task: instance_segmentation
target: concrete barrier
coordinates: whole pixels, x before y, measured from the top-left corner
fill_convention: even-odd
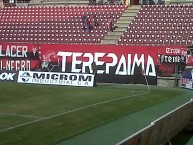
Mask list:
[[[117,145],[155,145],[164,144],[171,141],[169,140],[172,138],[184,128],[189,122],[192,118],[193,112],[193,99],[190,100],[190,101],[184,104],[172,111],[168,113],[154,121],[149,125],[136,133],[123,140],[116,144]]]

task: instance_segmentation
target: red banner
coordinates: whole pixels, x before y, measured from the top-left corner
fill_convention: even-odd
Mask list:
[[[155,77],[156,75],[156,67],[160,66],[160,56],[162,59],[163,63],[169,62],[171,66],[170,61],[178,62],[182,58],[177,56],[186,56],[187,51],[187,47],[171,46],[173,47],[163,46],[129,46],[107,45],[79,45],[45,44],[36,44],[14,43],[4,43],[0,45],[0,69],[3,70],[37,70],[53,72],[85,73],[92,73],[91,65],[94,60],[98,68],[97,74],[110,75],[131,76],[135,74],[138,70],[136,68],[143,70],[146,76]],[[164,64],[164,66],[159,68],[163,71],[166,65],[168,64]]]
[[[40,62],[39,53],[39,45],[33,44],[28,44],[20,43],[22,44],[17,43],[11,44],[13,43],[2,43],[4,44],[0,44],[0,70],[5,70],[9,71],[20,70],[27,71],[32,70],[37,67],[38,63]]]
[[[141,46],[136,47],[136,46],[131,47],[129,46],[123,46],[101,45],[71,45],[41,44],[37,45],[31,44],[22,44],[24,43],[18,44],[10,44],[3,43],[5,44],[0,45],[1,69],[21,69],[24,67],[33,69],[37,66],[39,67],[38,63],[41,62],[41,67],[45,68],[49,71],[53,71],[57,67],[61,66],[61,71],[64,72],[68,71],[69,72],[79,72],[86,73],[86,67],[91,71],[91,64],[94,60],[98,66],[104,68],[98,71],[99,75],[103,73],[108,74],[111,68],[117,66],[116,73],[122,75],[132,75],[135,65],[139,66],[141,64],[144,69],[146,70],[145,66],[149,67],[153,67],[154,70],[154,66],[158,63],[157,60],[158,60],[157,56],[158,48],[153,47]],[[25,63],[29,65],[24,65],[24,62],[21,62],[21,60],[30,60],[30,63]],[[67,67],[71,62],[71,68]],[[147,76],[150,68],[146,68],[148,69]],[[13,62],[8,62],[11,60]]]

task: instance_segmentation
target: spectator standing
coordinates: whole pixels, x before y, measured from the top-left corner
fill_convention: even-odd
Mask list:
[[[3,8],[4,6],[3,0],[0,0],[0,8]]]
[[[93,15],[93,25],[96,27],[100,26],[99,25],[99,23],[96,15]]]
[[[83,16],[81,20],[83,27],[82,29],[86,30],[90,32],[92,29],[93,31],[93,26],[90,21],[87,17],[88,16]]]
[[[108,20],[107,24],[107,28],[109,31],[113,31],[113,24],[111,16]]]
[[[84,15],[81,20],[83,27],[84,30],[87,29],[88,25],[87,24],[87,17],[88,16]]]
[[[87,30],[87,31],[91,32],[89,31],[93,30],[93,26],[88,18],[87,20],[86,18]]]
[[[89,31],[89,32],[94,29],[94,28],[90,20],[88,19],[86,19],[87,27],[87,31]]]

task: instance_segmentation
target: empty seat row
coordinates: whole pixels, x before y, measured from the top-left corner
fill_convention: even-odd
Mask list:
[[[100,43],[101,41],[108,32],[107,27],[107,21],[109,17],[113,17],[112,18],[115,23],[122,13],[127,7],[125,6],[87,6],[83,7],[79,6],[75,7],[67,6],[59,7],[32,7],[8,8],[6,7],[0,10],[0,41],[15,42],[32,42],[34,43],[38,41],[38,43]],[[83,28],[81,20],[84,15],[87,15],[88,19],[90,19],[93,23],[93,15],[96,15],[99,23],[99,27],[94,27],[94,29],[89,32],[87,30],[81,29]]]
[[[134,20],[128,26],[128,27],[121,37],[118,41],[117,44],[124,45],[132,45],[130,44],[138,45],[136,44],[145,45],[188,45],[192,44],[193,34],[193,6],[159,6],[156,5],[152,6],[143,6],[140,10],[137,16],[135,16]],[[161,11],[158,11],[158,7],[159,9]]]
[[[176,46],[180,45],[178,46],[190,45],[192,44],[192,40],[188,40],[184,39],[180,40],[180,39],[175,40],[173,39],[120,39],[117,44],[120,45],[159,45],[157,46],[162,45],[171,45],[175,46],[174,45]]]
[[[100,43],[101,41],[101,39],[93,38],[62,38],[46,37],[48,38],[44,37],[40,38],[32,37],[3,37],[0,41],[1,42],[5,42],[3,41],[10,42],[25,42],[40,43],[47,43],[45,44],[52,43],[63,43],[61,44],[66,43],[86,43],[84,44],[91,43]]]

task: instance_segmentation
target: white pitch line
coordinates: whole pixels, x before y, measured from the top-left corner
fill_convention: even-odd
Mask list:
[[[103,104],[119,100],[132,97],[137,96],[139,96],[150,93],[151,92],[143,92],[145,93],[136,94],[128,96],[118,98],[105,101],[98,103],[93,104],[86,106],[75,109],[65,112],[64,112],[47,117],[43,118],[42,118],[32,121],[21,124],[6,128],[0,130],[0,132],[4,132],[9,130],[21,127],[27,125],[31,124],[45,120],[46,120],[56,117],[63,115],[64,115],[74,112],[89,108],[94,106]]]
[[[44,117],[40,117],[27,115],[14,114],[10,113],[0,113],[0,115],[13,116],[23,117],[30,118],[39,118],[39,119]]]

